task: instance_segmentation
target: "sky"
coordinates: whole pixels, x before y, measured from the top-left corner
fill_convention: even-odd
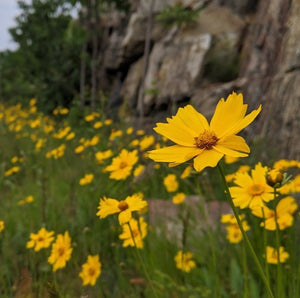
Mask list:
[[[8,28],[14,27],[16,23],[15,24],[14,18],[19,14],[20,10],[18,9],[17,0],[0,0],[0,51],[2,51],[8,49],[14,49],[16,48],[16,44],[14,44],[12,40],[8,31]]]

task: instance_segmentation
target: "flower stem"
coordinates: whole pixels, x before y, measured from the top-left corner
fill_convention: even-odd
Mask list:
[[[235,207],[228,187],[223,170],[220,164],[221,163],[218,163],[218,167],[222,180],[225,189],[225,193],[233,212],[243,236],[243,238],[245,241],[258,270],[259,273],[264,283],[266,288],[269,295],[269,297],[274,298],[274,296],[271,289],[268,281],[258,258],[248,237],[243,228],[243,226],[238,214],[236,207]]]
[[[158,297],[155,290],[153,286],[153,283],[150,277],[144,262],[139,250],[136,244],[135,238],[133,232],[133,231],[129,222],[127,222],[131,235],[131,237],[133,241],[134,245],[136,249],[136,254],[139,260],[142,265],[145,275],[151,287],[154,297]]]
[[[245,244],[246,243],[242,242],[242,259],[243,273],[244,291],[244,298],[249,298],[250,296],[248,286],[247,266],[247,262],[246,249]]]
[[[276,242],[277,260],[277,297],[282,297],[282,286],[281,288],[282,282],[282,275],[280,259],[280,246],[279,227],[278,223],[277,206],[277,200],[276,202],[277,196],[276,189],[274,186],[274,200],[275,204],[274,209],[275,222],[276,226]]]

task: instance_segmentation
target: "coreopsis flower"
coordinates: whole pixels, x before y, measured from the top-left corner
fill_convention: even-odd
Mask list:
[[[173,196],[172,201],[174,204],[179,204],[183,203],[186,197],[186,195],[184,193],[180,192]]]
[[[121,180],[123,180],[127,178],[131,173],[132,169],[134,165],[138,160],[137,150],[132,151],[130,152],[125,149],[123,149],[119,155],[119,156],[113,158],[111,165],[107,166],[104,170],[110,172],[110,179]]]
[[[79,180],[79,184],[82,185],[90,184],[93,180],[94,179],[94,175],[92,174],[85,174],[85,176]]]
[[[145,136],[140,140],[139,144],[140,150],[143,151],[147,149],[154,144],[155,140],[153,136]]]
[[[214,115],[209,123],[203,115],[199,113],[189,104],[183,108],[179,108],[177,114],[171,118],[167,118],[167,123],[158,123],[154,130],[161,135],[166,137],[175,143],[175,145],[155,150],[149,151],[149,157],[157,162],[168,162],[170,166],[175,166],[194,158],[193,164],[196,171],[200,172],[207,167],[215,167],[222,157],[226,155],[233,157],[246,157],[250,151],[248,146],[243,138],[237,135],[240,131],[249,125],[257,116],[261,110],[261,106],[256,110],[245,116],[247,108],[247,104],[243,104],[243,98],[242,94],[231,93],[228,97],[226,101],[222,98],[217,105]]]
[[[67,262],[71,257],[72,252],[73,248],[71,248],[71,239],[68,232],[67,231],[63,234],[65,235],[59,234],[57,237],[55,243],[52,244],[52,247],[51,254],[48,259],[48,262],[53,265],[53,271],[55,271],[58,269],[65,267]]]
[[[125,247],[130,246],[134,247],[135,246],[140,249],[143,248],[143,239],[146,237],[147,233],[147,224],[144,220],[141,216],[138,221],[133,218],[132,217],[128,223],[129,225],[126,224],[122,225],[122,232],[119,236],[119,239],[123,240],[123,242],[122,246]]]
[[[251,172],[251,176],[247,173],[237,173],[235,177],[234,182],[237,186],[230,187],[230,192],[233,199],[233,203],[238,207],[243,209],[248,207],[252,209],[256,206],[263,206],[264,202],[268,202],[274,199],[273,188],[267,184],[265,175],[268,167],[263,167],[259,162]]]
[[[120,130],[113,130],[110,135],[109,138],[110,141],[112,141],[116,138],[122,136],[123,132]]]
[[[84,286],[89,284],[92,286],[94,286],[96,282],[97,279],[101,273],[101,267],[102,265],[99,259],[99,256],[97,255],[91,256],[93,255],[89,255],[87,261],[87,262],[82,265],[82,270],[79,274],[79,275],[82,280]]]
[[[32,248],[35,250],[33,251],[38,251],[42,249],[42,248],[46,248],[50,246],[50,245],[54,239],[53,234],[54,236],[54,231],[48,231],[43,227],[36,233],[38,234],[30,233],[30,239],[26,244],[26,248]]]
[[[193,269],[196,265],[195,261],[191,258],[193,258],[193,253],[189,252],[183,253],[183,251],[179,250],[174,259],[176,263],[176,267],[181,270],[188,273],[189,272]]]
[[[95,157],[99,165],[100,164],[104,161],[102,160],[104,160],[112,156],[113,154],[112,150],[110,149],[109,149],[105,151],[99,151],[95,153]]]
[[[147,207],[147,202],[143,200],[143,195],[140,193],[127,196],[125,200],[118,201],[118,200],[110,198],[100,198],[97,215],[101,218],[105,218],[109,215],[119,213],[118,220],[121,225],[128,222],[132,216],[132,212],[137,211],[141,211]]]
[[[145,166],[141,164],[142,165],[138,165],[135,169],[133,173],[133,176],[136,177],[137,177],[143,173],[145,169]]]
[[[18,205],[22,205],[32,203],[34,200],[34,198],[31,194],[29,197],[28,195],[25,199],[21,200],[18,201]]]
[[[224,214],[223,216],[222,214],[221,221],[222,223],[226,224],[226,229],[227,233],[226,237],[230,243],[239,243],[243,238],[242,232],[241,231],[239,227],[236,219],[234,215],[232,214]],[[240,215],[242,216],[239,216],[240,220],[241,220],[244,231],[246,231],[250,230],[250,228],[246,220],[244,220],[244,215]]]
[[[280,200],[277,205],[276,208],[277,223],[280,230],[282,230],[288,227],[292,226],[294,220],[293,215],[298,208],[296,200],[293,197],[289,196]],[[252,209],[252,212],[256,217],[264,218],[265,222],[260,224],[268,230],[272,230],[272,231],[276,230],[275,211],[270,209],[266,206],[260,207],[262,206],[257,206]]]
[[[74,152],[77,154],[78,154],[84,151],[85,150],[85,146],[81,145],[79,145],[79,146],[75,148]]]
[[[165,187],[168,192],[175,192],[178,188],[178,182],[175,174],[168,174],[164,179],[164,181],[163,182]]]
[[[0,234],[4,229],[5,225],[4,221],[1,220],[0,223]]]
[[[266,255],[267,263],[274,264],[278,264],[278,262],[277,249],[270,246],[267,246],[266,249]],[[280,263],[284,263],[289,257],[289,253],[284,250],[284,247],[280,246],[279,249],[279,261]]]
[[[95,122],[93,126],[95,128],[93,129],[98,129],[102,127],[103,125],[101,121],[96,121],[98,122]]]
[[[20,168],[19,166],[15,166],[13,167],[12,167],[6,171],[5,170],[4,176],[6,177],[10,176],[15,173],[19,172]]]
[[[297,174],[294,179],[292,179],[288,182],[278,189],[278,193],[279,192],[284,195],[293,193],[297,193],[300,192],[300,174]]]

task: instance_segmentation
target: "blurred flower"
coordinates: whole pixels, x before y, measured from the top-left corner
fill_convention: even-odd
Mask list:
[[[133,133],[133,127],[128,127],[126,130],[126,134],[130,135],[131,134]]]
[[[100,164],[104,161],[102,160],[104,160],[112,156],[113,153],[111,149],[109,149],[105,151],[99,151],[95,153],[95,157],[99,165]]]
[[[243,209],[248,207],[252,209],[253,207],[258,206],[263,206],[264,202],[268,202],[274,199],[273,188],[266,183],[266,179],[265,175],[268,167],[263,167],[259,162],[251,172],[251,176],[247,173],[237,173],[235,177],[234,183],[239,186],[234,186],[229,188],[231,195],[233,198],[233,203],[237,206]]]
[[[120,130],[113,130],[110,135],[109,138],[110,141],[112,141],[116,138],[122,136],[123,132]]]
[[[119,239],[123,240],[123,247],[132,246],[132,247],[136,246],[138,248],[143,248],[143,239],[146,237],[147,233],[147,224],[144,220],[143,217],[139,217],[139,222],[133,218],[132,217],[128,223],[130,225],[124,224],[122,226],[122,232],[119,236]]]
[[[96,121],[98,122],[95,122],[93,126],[95,130],[96,129],[101,128],[103,125],[101,121]]]
[[[225,155],[233,157],[247,157],[250,150],[244,139],[236,134],[249,125],[261,111],[261,106],[246,116],[247,105],[243,103],[243,98],[242,94],[237,94],[233,92],[226,101],[222,98],[217,105],[215,112],[209,124],[204,116],[197,112],[190,104],[183,108],[179,108],[177,114],[171,118],[167,118],[167,123],[158,123],[154,130],[158,133],[173,141],[176,145],[150,151],[148,156],[156,162],[169,162],[169,166],[175,166],[185,162],[195,157],[194,162],[194,169],[199,172],[208,167],[215,167],[221,158]]]
[[[278,192],[282,193],[280,194],[285,194],[296,193],[300,192],[300,174],[297,174],[294,179],[291,180],[287,183],[278,189]]]
[[[178,188],[179,185],[178,184],[177,179],[175,174],[169,174],[165,177],[163,182],[165,187],[168,192],[175,192]]]
[[[196,266],[196,264],[194,260],[192,260],[193,256],[194,255],[190,252],[183,253],[180,249],[176,255],[174,259],[176,263],[176,267],[181,270],[188,273],[189,272]]]
[[[241,165],[235,173],[229,174],[225,176],[226,181],[227,183],[232,182],[235,178],[237,173],[244,173],[249,172],[251,168],[249,167],[251,166],[245,165]]]
[[[29,196],[27,196],[24,200],[20,200],[18,201],[18,205],[21,205],[30,203],[34,201],[34,197],[31,195]]]
[[[43,227],[36,233],[38,234],[30,233],[30,240],[27,242],[26,247],[27,248],[34,248],[34,251],[39,251],[40,249],[49,247],[51,243],[54,239],[53,234],[54,236],[54,231],[48,231]]]
[[[277,223],[280,230],[282,230],[292,225],[294,219],[292,214],[299,208],[296,201],[293,197],[289,196],[284,198],[279,201],[276,207]],[[252,209],[252,213],[256,216],[265,219],[265,222],[260,224],[268,230],[272,230],[272,231],[276,230],[275,211],[270,209],[265,206],[257,206]]]
[[[15,173],[19,172],[20,168],[19,166],[15,166],[11,168],[6,171],[5,170],[4,176],[7,177]]]
[[[5,225],[4,221],[1,220],[0,223],[0,234],[4,229]]]
[[[278,264],[278,262],[277,249],[270,246],[267,246],[266,249],[267,259],[267,263],[274,264]],[[280,246],[279,251],[279,261],[280,263],[284,263],[289,257],[289,253],[284,250],[284,247]]]
[[[101,266],[102,266],[99,260],[99,256],[97,255],[91,256],[93,255],[89,255],[87,261],[87,262],[82,265],[82,270],[79,274],[80,278],[82,279],[83,283],[84,286],[89,284],[92,286],[94,286],[96,282],[97,279],[101,273]]]
[[[66,231],[63,236],[62,234],[57,235],[56,241],[52,245],[51,254],[48,259],[48,262],[53,265],[53,271],[55,271],[66,266],[66,263],[71,257],[72,252],[73,248],[71,248],[71,239],[68,232]]]
[[[83,145],[79,145],[79,146],[75,148],[74,152],[77,154],[78,154],[84,151],[85,147]]]
[[[137,150],[130,152],[125,149],[124,148],[118,156],[114,158],[113,159],[111,165],[107,166],[104,170],[105,171],[111,172],[110,176],[110,179],[121,180],[123,180],[127,178],[131,173],[133,167],[136,162],[138,161]]]
[[[139,144],[140,150],[143,151],[147,149],[154,144],[155,140],[153,136],[145,136],[140,140]]]
[[[135,169],[133,173],[133,176],[136,177],[137,177],[142,174],[145,168],[145,166],[143,165],[138,165]]]
[[[186,195],[184,193],[180,192],[173,196],[172,201],[174,204],[179,204],[183,203],[186,197]]]
[[[240,159],[238,157],[234,157],[226,155],[225,156],[224,160],[226,164],[231,164],[236,162]]]
[[[112,123],[112,119],[106,119],[104,122],[105,125],[111,125]]]
[[[131,219],[133,210],[134,211],[140,211],[147,207],[147,202],[143,200],[143,195],[140,193],[136,194],[131,195],[133,196],[127,196],[125,200],[119,201],[115,199],[103,197],[105,198],[101,199],[100,200],[98,208],[98,211],[96,215],[100,217],[100,218],[104,218],[110,215],[117,213],[119,213],[119,214],[118,218],[121,225],[128,222]]]
[[[93,180],[94,179],[94,175],[92,174],[85,174],[85,176],[79,180],[79,184],[82,185],[90,184]]]

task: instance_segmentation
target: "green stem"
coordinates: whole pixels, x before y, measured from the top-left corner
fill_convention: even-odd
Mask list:
[[[277,297],[282,297],[282,288],[281,286],[283,281],[282,280],[282,275],[280,259],[280,244],[279,229],[277,211],[277,205],[276,196],[277,198],[276,188],[274,188],[274,200],[275,204],[274,209],[275,220],[276,228],[276,241],[277,259]]]
[[[242,242],[242,260],[243,272],[244,290],[244,296],[245,298],[249,298],[250,297],[249,292],[248,285],[247,262],[246,249],[245,244],[246,243]]]
[[[144,262],[139,250],[136,244],[135,238],[130,224],[131,223],[127,222],[131,235],[131,237],[133,241],[134,245],[136,249],[136,254],[139,260],[142,265],[144,272],[149,283],[151,287],[154,297],[158,297],[155,290],[153,286],[153,283],[150,277]]]
[[[269,265],[267,261],[267,234],[265,226],[266,219],[265,216],[264,209],[265,208],[261,207],[263,218],[264,225],[263,234],[263,239],[265,251],[265,269],[267,280],[270,281],[269,270]]]
[[[223,170],[219,162],[218,167],[224,186],[225,190],[225,193],[231,207],[240,229],[242,233],[244,239],[255,263],[259,273],[264,283],[266,288],[269,295],[269,297],[274,298],[274,296],[271,289],[268,281],[258,258],[255,252],[251,243],[250,242],[248,237],[243,228],[243,226],[238,214],[236,207],[235,207],[228,187]]]

